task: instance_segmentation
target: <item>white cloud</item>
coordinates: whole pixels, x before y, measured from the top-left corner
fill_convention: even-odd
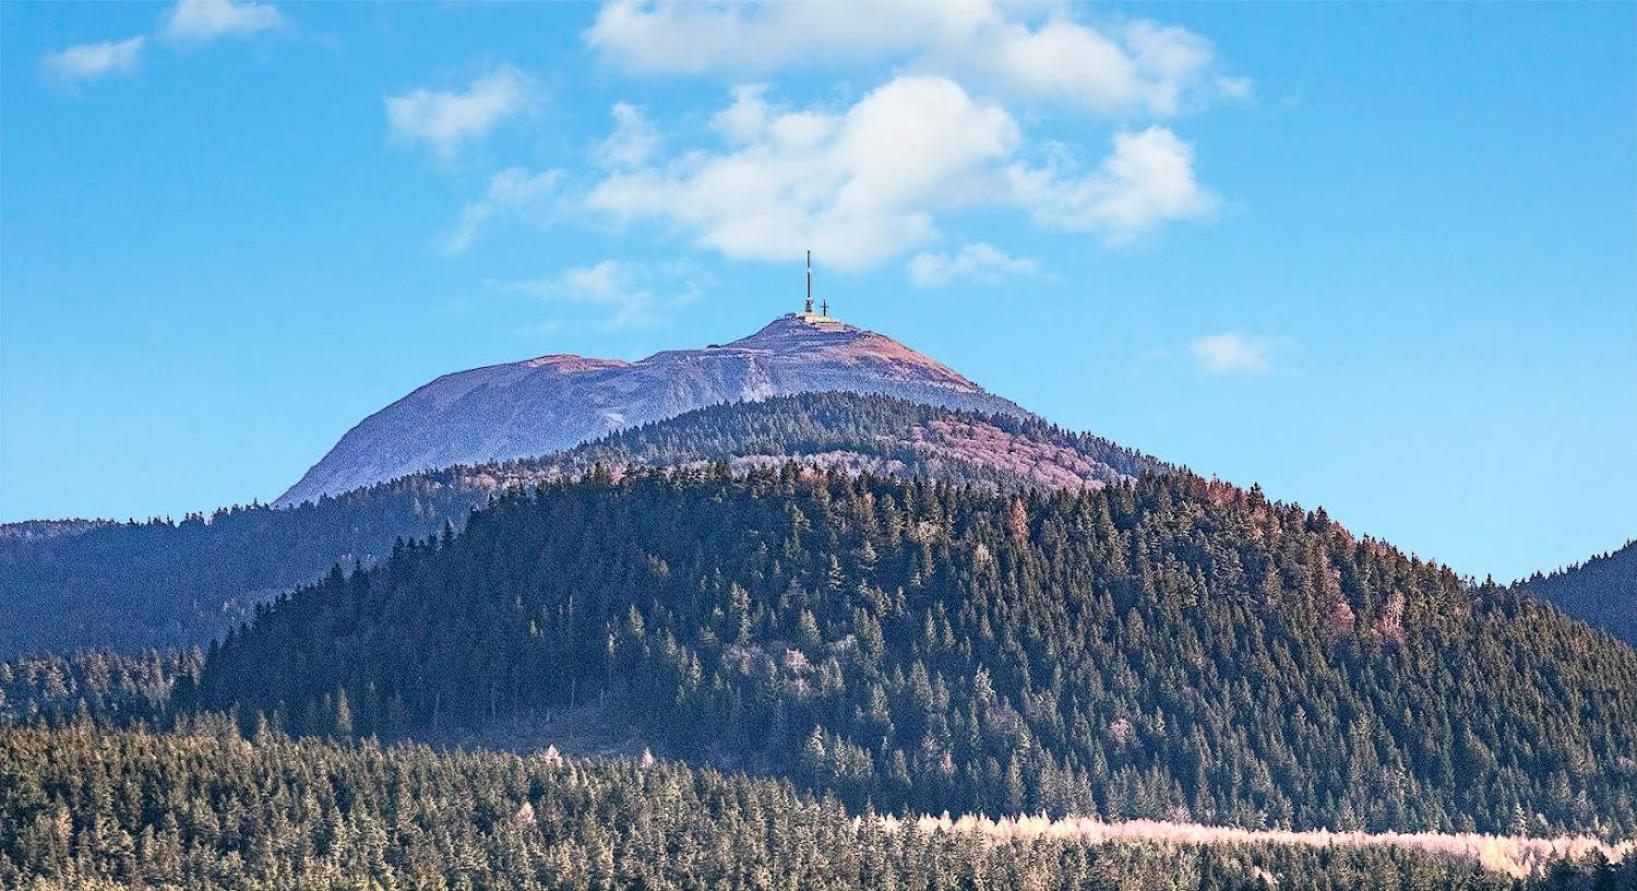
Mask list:
[[[956,42],[990,14],[988,3],[965,0],[831,0],[821,3],[649,2],[642,0],[614,0],[604,4],[584,39],[594,49],[628,70],[645,73],[702,73],[715,70],[738,72],[774,70],[789,65],[871,61],[889,54],[907,52],[929,40]]]
[[[1021,138],[1016,123],[999,105],[974,101],[955,83],[944,78],[900,77],[874,90],[843,113],[771,108],[758,87],[735,90],[735,103],[713,121],[731,147],[721,152],[694,151],[667,163],[614,174],[592,188],[585,205],[618,220],[661,220],[730,258],[791,258],[810,246],[824,261],[843,267],[864,267],[927,242],[936,235],[933,212],[977,200],[1005,186],[993,165],[1014,153]]]
[[[142,35],[122,41],[76,45],[45,56],[42,63],[47,73],[67,81],[80,81],[96,79],[110,74],[130,72],[137,65],[146,40]]]
[[[1212,374],[1265,374],[1273,369],[1273,353],[1278,343],[1274,338],[1254,337],[1232,333],[1223,333],[1196,338],[1189,345],[1190,353],[1199,369]]]
[[[598,145],[597,154],[599,161],[608,167],[634,167],[645,163],[659,146],[660,139],[657,131],[638,107],[622,102],[614,105],[611,111],[616,123],[616,130]]]
[[[926,252],[918,254],[909,261],[908,268],[912,281],[919,287],[938,287],[960,278],[990,282],[1017,275],[1033,275],[1039,272],[1039,263],[1036,259],[1013,257],[985,242],[973,242],[963,246],[959,252],[952,254]]]
[[[1192,147],[1163,126],[1114,135],[1111,153],[1089,172],[1081,172],[1061,145],[1042,163],[1024,161],[1022,136],[1016,121],[998,104],[972,98],[957,83],[942,77],[899,76],[840,112],[821,108],[789,109],[770,102],[764,85],[735,87],[731,104],[710,119],[722,147],[687,151],[667,160],[616,170],[591,187],[581,206],[618,223],[656,221],[729,258],[782,259],[811,247],[826,264],[860,269],[923,246],[938,237],[937,216],[953,209],[974,206],[1022,208],[1044,228],[1095,233],[1108,245],[1123,245],[1174,221],[1211,216],[1218,201],[1194,176]]]
[[[605,260],[593,265],[572,268],[556,276],[495,285],[498,289],[547,301],[576,303],[608,308],[612,313],[603,320],[604,327],[616,329],[654,326],[662,323],[668,310],[696,301],[700,292],[699,284],[690,277],[691,270],[684,265],[670,264],[658,267],[613,260]],[[659,288],[661,282],[668,284],[669,288]]]
[[[516,216],[543,220],[548,216],[563,172],[555,169],[532,173],[525,169],[513,167],[503,170],[492,178],[483,198],[465,204],[455,229],[443,240],[443,250],[448,253],[462,253],[480,237],[484,229],[498,216]]]
[[[286,23],[279,10],[265,3],[239,2],[232,0],[179,0],[164,17],[163,34],[177,40],[208,41],[227,36],[245,35],[283,27]]]
[[[833,68],[869,62],[900,62],[913,72],[969,78],[1018,97],[1043,99],[1111,114],[1147,113],[1168,116],[1183,111],[1188,97],[1210,98],[1222,82],[1209,76],[1216,62],[1210,42],[1186,29],[1139,20],[1116,29],[1101,29],[1073,20],[1066,6],[983,0],[842,0],[766,3],[609,0],[585,35],[587,44],[611,62],[631,72],[648,74],[767,73],[787,68]],[[1240,79],[1233,86],[1248,92],[1250,82]]]
[[[1016,197],[1043,226],[1100,233],[1107,244],[1124,244],[1170,221],[1211,216],[1216,211],[1217,199],[1194,178],[1192,147],[1168,129],[1156,126],[1139,132],[1120,132],[1113,137],[1113,151],[1091,174],[1079,176],[1061,152],[1041,167],[1015,164],[1008,171]]]
[[[424,142],[445,158],[452,157],[463,143],[485,136],[502,120],[520,111],[529,100],[529,82],[521,73],[509,68],[501,68],[477,79],[464,91],[439,91],[420,89],[385,99],[389,122],[394,135],[407,140]]]

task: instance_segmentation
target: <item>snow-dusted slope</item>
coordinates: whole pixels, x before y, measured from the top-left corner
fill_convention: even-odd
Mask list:
[[[453,373],[430,382],[359,423],[275,503],[284,506],[339,493],[425,469],[540,455],[566,448],[622,428],[664,419],[712,404],[811,391],[835,390],[884,394],[930,404],[1023,416],[1028,414],[1012,402],[993,395],[951,369],[883,335],[835,321],[809,321],[795,314],[778,318],[753,335],[725,345],[662,352],[636,363],[559,355]]]

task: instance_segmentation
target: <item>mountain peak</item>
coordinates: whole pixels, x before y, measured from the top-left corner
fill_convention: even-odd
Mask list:
[[[747,341],[765,337],[807,337],[826,334],[860,334],[871,335],[875,333],[843,322],[839,319],[824,315],[792,312],[776,317],[764,327],[753,334],[741,339]]]
[[[816,313],[793,313],[779,316],[753,334],[725,344],[661,352],[636,362],[557,354],[443,375],[367,418],[351,430],[275,504],[288,506],[428,469],[537,456],[573,446],[623,428],[658,421],[713,404],[824,390],[887,395],[922,403],[1027,417],[1028,413],[1010,401],[995,396],[957,372],[887,336]]]

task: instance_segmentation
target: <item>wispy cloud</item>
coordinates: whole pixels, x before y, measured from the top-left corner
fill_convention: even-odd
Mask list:
[[[224,37],[239,36],[285,27],[286,22],[281,12],[270,4],[229,0],[179,0],[165,16],[162,27],[163,36],[182,41],[206,42]]]
[[[702,287],[692,269],[684,264],[652,265],[605,259],[593,265],[572,268],[557,275],[515,282],[492,283],[497,290],[524,295],[545,301],[583,304],[606,308],[610,312],[601,322],[603,327],[613,329],[652,327],[664,322],[670,311],[698,300]]]
[[[658,148],[660,141],[659,133],[639,107],[622,102],[612,106],[612,114],[616,122],[616,130],[598,145],[597,156],[600,163],[612,167],[634,167],[645,163]]]
[[[1079,175],[1061,151],[1042,166],[1014,165],[1008,172],[1018,199],[1040,223],[1056,228],[1099,233],[1107,243],[1116,245],[1129,242],[1169,222],[1208,217],[1216,212],[1217,198],[1197,181],[1194,171],[1192,147],[1166,128],[1155,126],[1139,132],[1124,132],[1114,135],[1112,152],[1092,173]]]
[[[1189,351],[1198,368],[1206,373],[1218,375],[1259,375],[1268,373],[1274,366],[1274,354],[1281,342],[1276,338],[1250,336],[1234,333],[1221,333],[1197,338],[1189,344]]]
[[[951,254],[926,252],[918,254],[909,261],[908,268],[911,279],[919,287],[939,287],[958,279],[966,279],[984,282],[993,282],[1014,276],[1039,274],[1039,263],[1036,259],[1013,257],[985,242],[974,242],[963,245],[958,252]]]
[[[76,82],[92,80],[112,74],[130,72],[136,68],[146,42],[146,37],[138,36],[126,40],[76,45],[46,56],[42,60],[43,67],[51,75],[65,81]]]
[[[443,158],[452,157],[463,144],[486,136],[498,123],[522,110],[530,98],[530,84],[527,78],[515,69],[501,68],[475,79],[464,91],[418,89],[385,99],[389,124],[394,135],[406,141],[425,143]]]
[[[456,227],[443,239],[442,248],[447,253],[459,253],[468,249],[497,218],[506,217],[526,218],[544,222],[549,217],[563,171],[554,169],[533,173],[523,168],[508,168],[495,175],[491,180],[483,198],[467,203],[463,209]]]

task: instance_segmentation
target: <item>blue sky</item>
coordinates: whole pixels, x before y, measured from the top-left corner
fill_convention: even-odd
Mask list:
[[[861,16],[842,5],[725,8],[705,5],[248,4],[191,0],[180,5],[3,3],[0,18],[0,518],[167,515],[278,496],[353,423],[439,373],[555,352],[630,357],[740,337],[800,301],[802,250],[818,251],[818,289],[842,318],[895,336],[1050,418],[1306,505],[1466,573],[1508,578],[1612,548],[1637,531],[1637,5],[1016,5],[899,2]]]

